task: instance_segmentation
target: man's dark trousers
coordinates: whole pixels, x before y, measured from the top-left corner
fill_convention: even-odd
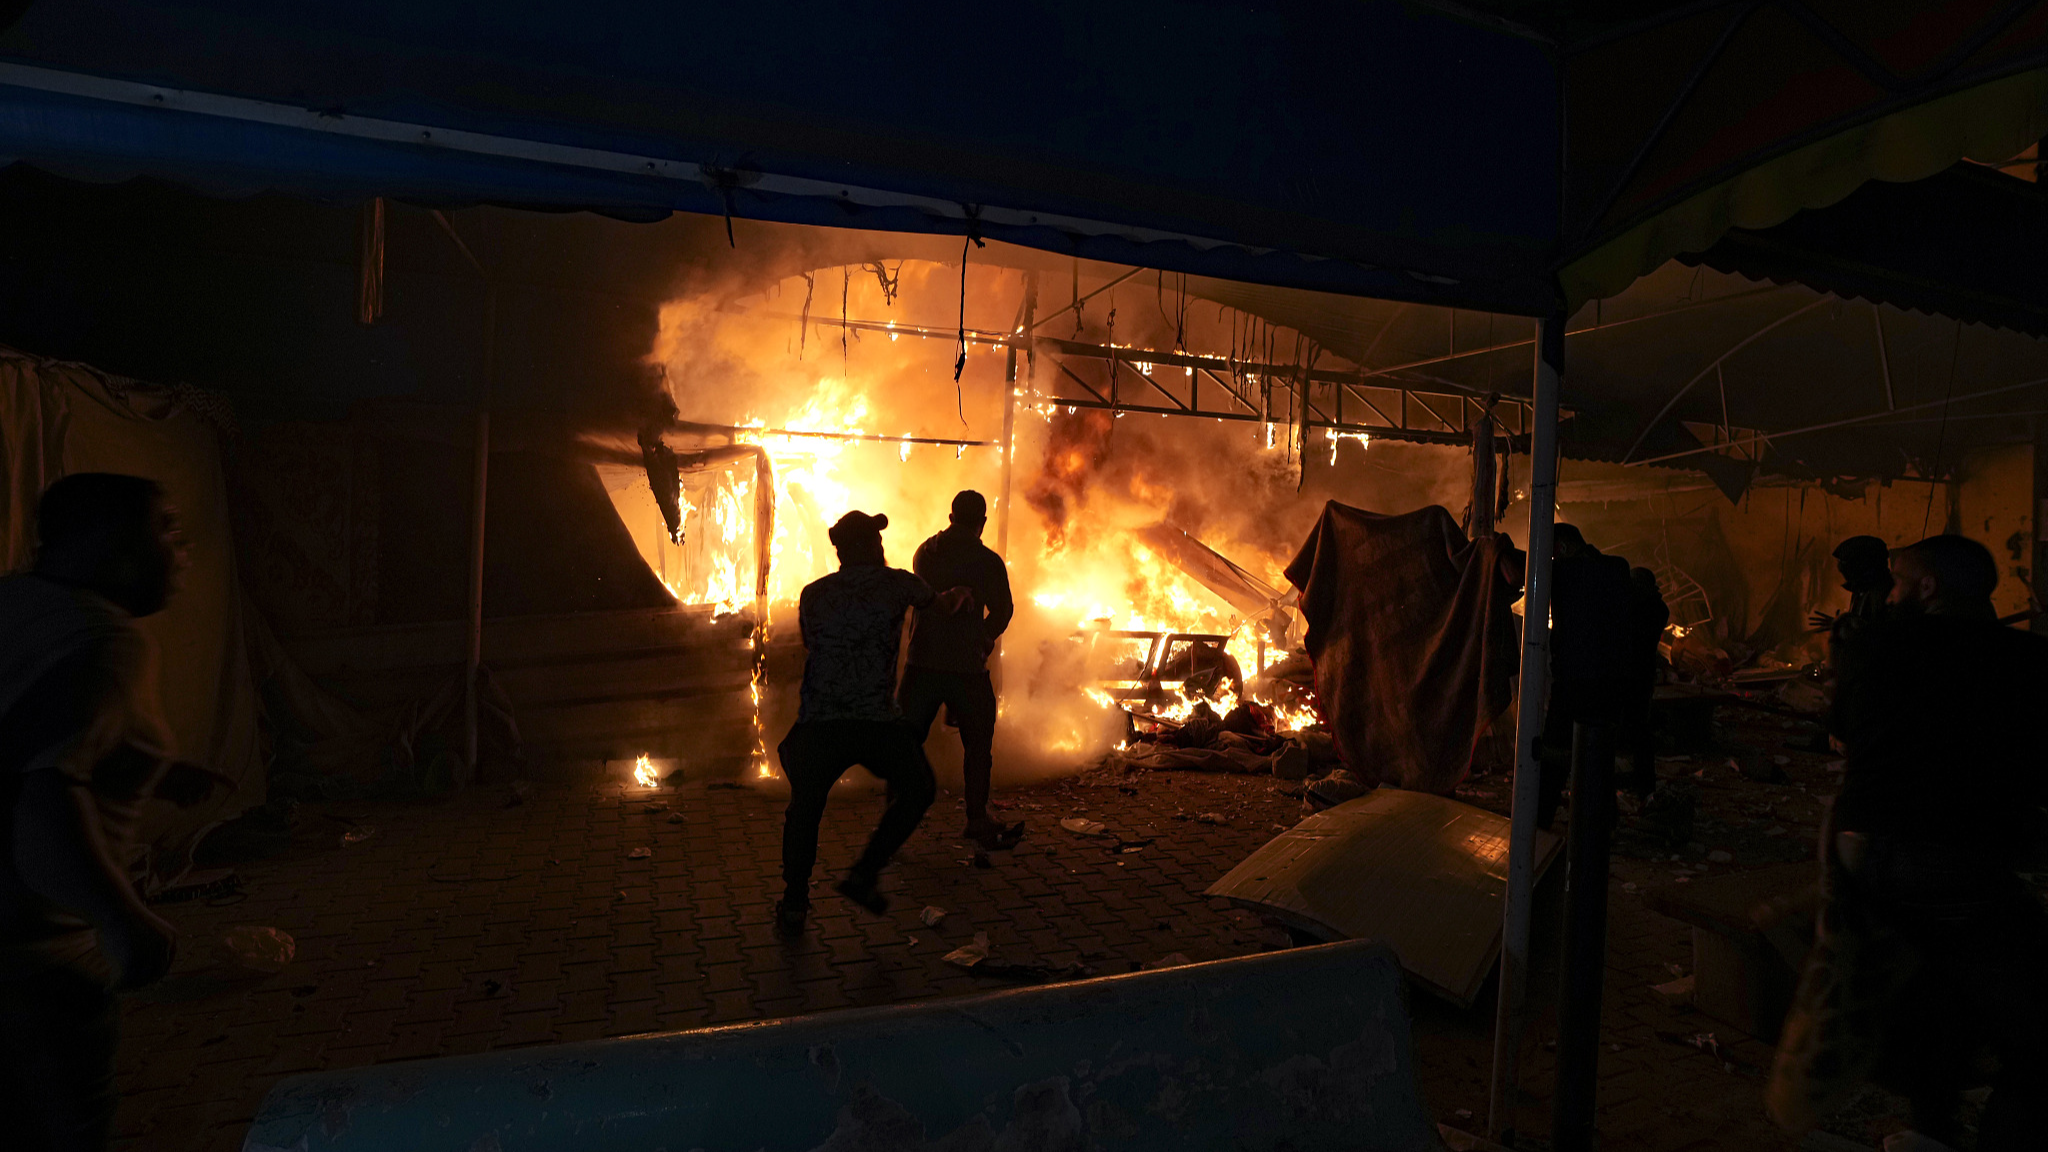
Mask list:
[[[101,980],[69,968],[52,968],[42,972],[0,981],[0,1102],[0,1147],[31,1152],[94,1152],[105,1147],[118,1101],[113,1076],[120,1015],[114,996]]]
[[[919,741],[902,721],[850,720],[798,722],[777,748],[783,772],[792,789],[783,833],[783,862],[787,899],[807,901],[809,880],[816,861],[819,829],[831,788],[849,767],[859,764],[887,783],[887,806],[853,872],[873,878],[915,831],[936,793],[935,778]]]
[[[911,734],[920,742],[926,739],[942,704],[952,725],[958,728],[962,740],[966,811],[976,818],[985,813],[990,794],[992,766],[992,744],[997,715],[997,700],[989,673],[944,671],[913,665],[907,668],[899,695]]]

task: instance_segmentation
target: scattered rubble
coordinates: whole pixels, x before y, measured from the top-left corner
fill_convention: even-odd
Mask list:
[[[964,968],[971,969],[987,960],[990,952],[990,945],[986,932],[977,932],[970,943],[955,949],[942,957],[943,962]]]
[[[222,961],[253,973],[274,974],[282,971],[295,958],[296,948],[294,937],[280,929],[264,926],[242,925],[227,929],[220,942],[219,950]]]
[[[1100,836],[1105,834],[1107,830],[1105,824],[1079,817],[1068,817],[1060,820],[1060,826],[1064,829],[1077,835],[1088,836]]]
[[[1651,991],[1664,1005],[1672,1007],[1691,1006],[1695,994],[1696,978],[1692,975],[1686,975],[1668,982],[1651,986]]]
[[[1338,768],[1306,787],[1304,800],[1305,806],[1314,811],[1334,806],[1366,794],[1371,788],[1347,769]]]

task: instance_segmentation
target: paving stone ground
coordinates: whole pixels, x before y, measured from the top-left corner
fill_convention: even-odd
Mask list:
[[[957,796],[944,796],[885,881],[897,900],[888,917],[869,917],[820,887],[811,933],[786,945],[770,932],[770,902],[777,891],[781,799],[763,790],[697,785],[650,795],[600,773],[563,770],[512,807],[501,789],[479,788],[438,804],[335,804],[302,810],[297,844],[286,855],[240,865],[245,896],[164,908],[185,935],[171,978],[126,1004],[116,1148],[126,1152],[236,1149],[259,1101],[279,1079],[296,1073],[966,994],[1002,986],[942,962],[943,954],[986,931],[1000,959],[1121,972],[1177,952],[1199,962],[1288,946],[1284,934],[1201,894],[1205,887],[1302,813],[1300,799],[1272,779],[1165,773],[1091,784],[1072,781],[1001,792],[997,798],[1033,827],[1022,846],[977,869],[957,832]],[[1604,1150],[1791,1149],[1799,1143],[1763,1118],[1758,1077],[1657,1036],[1714,1030],[1743,1065],[1768,1068],[1770,1047],[1658,1002],[1647,989],[1691,959],[1688,928],[1644,909],[1638,890],[1675,872],[1675,862],[1619,859],[1614,869],[1601,1093]],[[1474,1131],[1484,1124],[1492,1025],[1491,995],[1464,1011],[1417,992],[1412,998],[1422,1093],[1440,1121]],[[1744,788],[1704,760],[1703,795],[1722,789],[1733,825],[1774,819],[1809,837],[1804,808],[1826,781],[1818,759],[1791,767],[1798,785]],[[297,959],[274,977],[231,976],[211,946],[232,925],[276,926],[296,938]],[[880,806],[877,792],[844,786],[825,820],[820,878],[852,859]],[[1546,1132],[1553,1024],[1542,996],[1525,1044],[1523,1131]],[[1057,819],[1079,814],[1147,847],[1127,852],[1058,829]],[[1481,780],[1464,798],[1502,809],[1505,784]],[[927,904],[949,913],[935,929],[918,921]],[[343,848],[342,833],[368,827],[377,835]],[[1769,816],[1740,814],[1769,801]]]

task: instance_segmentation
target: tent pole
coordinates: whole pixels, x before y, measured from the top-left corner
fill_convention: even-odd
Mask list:
[[[2033,422],[2032,467],[2032,502],[2028,512],[2033,529],[2032,559],[2033,595],[2035,606],[2048,605],[2048,564],[2048,514],[2048,482],[2048,417],[2036,417]],[[2048,615],[2035,617],[2028,627],[2037,634],[2048,633]]]
[[[478,681],[481,663],[485,543],[490,426],[491,379],[497,302],[497,293],[494,284],[486,293],[485,341],[475,428],[475,451],[471,515],[471,559],[468,590],[464,714],[465,784],[479,779],[479,702]]]
[[[1558,412],[1564,365],[1565,315],[1558,313],[1538,322],[1531,436],[1526,582],[1511,825],[1494,1050],[1489,1102],[1489,1132],[1496,1141],[1512,1134],[1514,1126],[1516,1067],[1526,996],[1539,781],[1535,747],[1541,729],[1549,662],[1549,617],[1552,587],[1552,556],[1558,472]]]
[[[998,511],[996,552],[1007,560],[1011,512],[1014,465],[1014,429],[1018,371],[1018,358],[1016,346],[1011,344],[1007,360],[1001,452],[1001,485]],[[1036,273],[1027,273],[1021,316],[1021,330],[1028,335],[1035,325],[1035,310],[1038,284]],[[1028,385],[1035,385],[1035,343],[1026,348],[1024,377]]]

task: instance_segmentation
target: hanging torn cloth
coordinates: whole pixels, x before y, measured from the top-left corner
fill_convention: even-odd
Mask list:
[[[1438,505],[1403,515],[1380,515],[1331,501],[1285,575],[1298,590],[1321,710],[1347,767],[1367,782],[1448,795],[1469,771],[1475,744],[1509,702],[1519,640],[1510,605],[1519,596],[1523,554],[1502,535],[1468,540],[1450,513]]]

